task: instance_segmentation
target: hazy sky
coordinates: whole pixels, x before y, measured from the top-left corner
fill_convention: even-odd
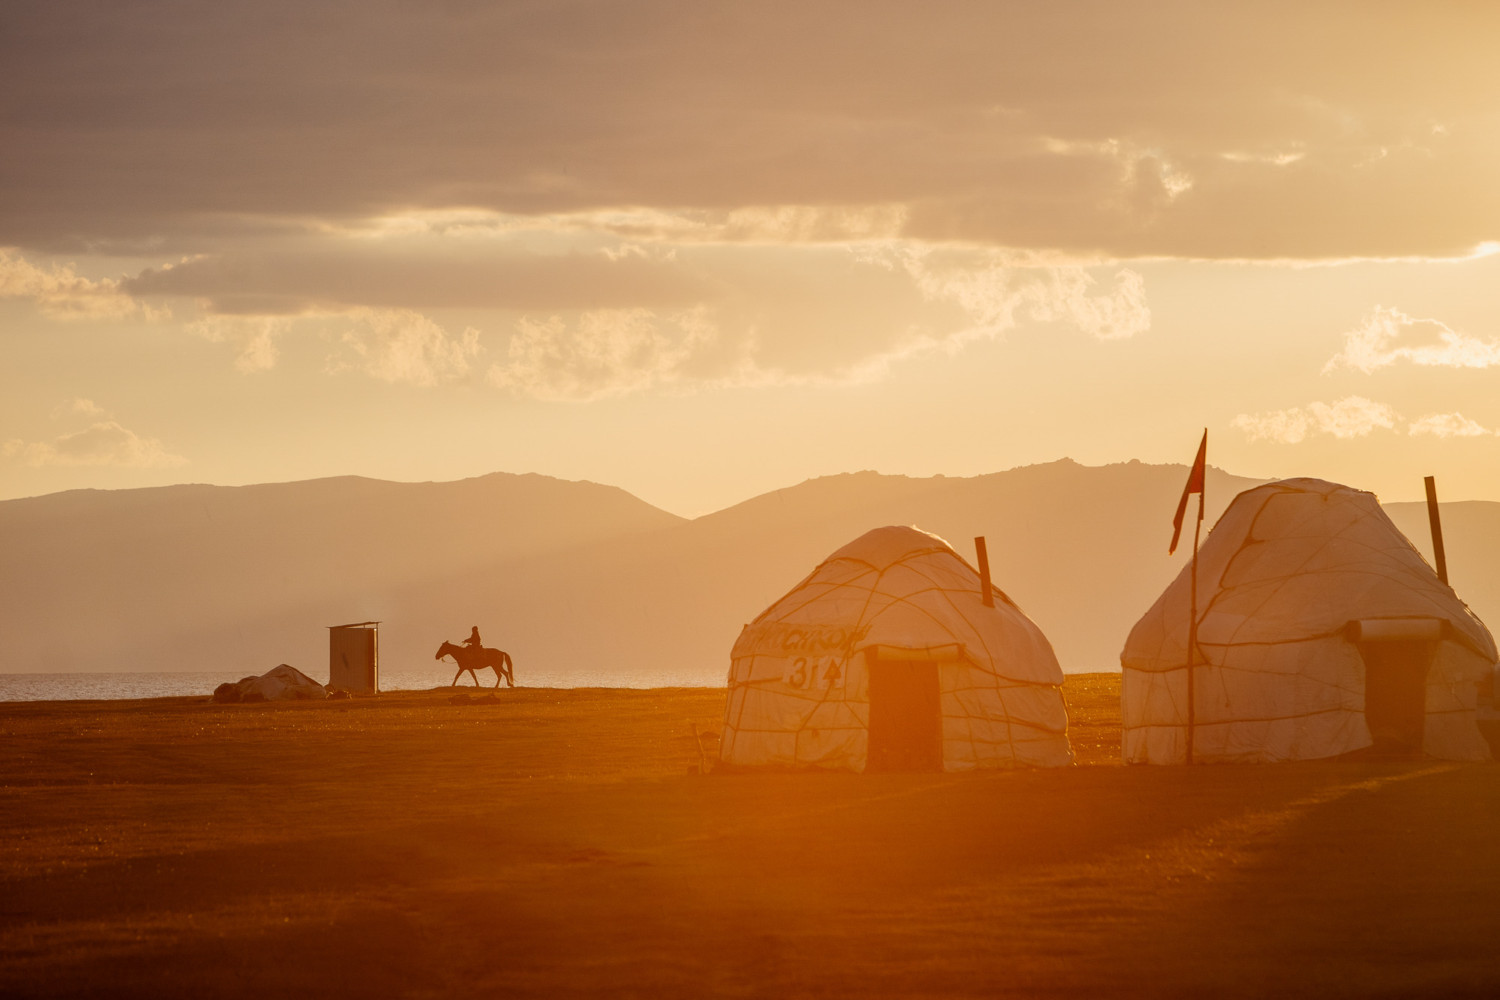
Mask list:
[[[616,484],[676,513],[699,514],[811,476],[845,471],[969,475],[1068,456],[1084,462],[1189,460],[1206,425],[1212,463],[1245,475],[1318,475],[1410,500],[1433,473],[1445,498],[1500,498],[1500,4],[1177,3],[593,2],[8,2],[0,25],[0,497],[190,481],[232,484],[351,474],[412,481],[531,471]]]

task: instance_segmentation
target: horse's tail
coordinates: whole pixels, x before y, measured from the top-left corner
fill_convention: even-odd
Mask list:
[[[503,661],[504,671],[508,686],[514,687],[513,663],[512,659],[508,652],[502,651],[501,653]]]

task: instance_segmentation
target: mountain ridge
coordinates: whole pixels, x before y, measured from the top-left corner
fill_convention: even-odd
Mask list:
[[[286,661],[316,676],[326,675],[326,624],[381,619],[381,658],[386,665],[428,663],[442,638],[461,638],[473,623],[516,658],[519,679],[563,684],[584,676],[720,684],[737,630],[853,537],[886,524],[914,524],[944,537],[972,562],[972,537],[986,536],[994,581],[1042,626],[1068,671],[1114,670],[1127,630],[1185,563],[1185,552],[1165,553],[1186,467],[1133,461],[1093,467],[1064,459],[969,477],[906,477],[863,471],[815,477],[689,520],[655,507],[615,486],[501,472],[447,483],[400,483],[349,476],[227,488],[195,484],[124,491],[78,491],[0,502],[0,597],[12,622],[0,632],[0,671],[215,669],[254,673]],[[1443,507],[1454,585],[1481,616],[1500,607],[1500,503],[1462,500]],[[1210,526],[1237,492],[1261,482],[1209,467],[1207,520]],[[1398,502],[1391,515],[1426,554],[1426,505]]]

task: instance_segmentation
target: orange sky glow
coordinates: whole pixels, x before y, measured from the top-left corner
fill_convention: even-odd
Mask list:
[[[1436,474],[1445,499],[1500,497],[1500,75],[1493,70],[1500,9],[1478,4],[1209,6],[1193,3],[798,3],[286,4],[12,4],[0,43],[0,497],[193,481],[232,484],[355,474],[397,480],[457,479],[503,469],[612,483],[673,512],[695,516],[808,477],[852,470],[965,476],[1069,456],[1083,463],[1188,461],[1205,426],[1211,463],[1246,476],[1316,475],[1409,500]]]

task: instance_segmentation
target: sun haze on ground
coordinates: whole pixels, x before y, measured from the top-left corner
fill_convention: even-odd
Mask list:
[[[1493,995],[1500,981],[1490,933],[1500,869],[1490,841],[1500,819],[1500,768],[1432,763],[1120,768],[1117,675],[1070,675],[1065,686],[1079,767],[928,775],[801,774],[701,776],[695,735],[721,724],[722,689],[499,691],[499,700],[453,703],[445,689],[332,702],[216,706],[188,698],[144,702],[14,703],[0,706],[7,751],[0,761],[0,992],[31,995],[318,995],[332,988],[365,994],[987,996],[1010,992],[1056,996]]]

